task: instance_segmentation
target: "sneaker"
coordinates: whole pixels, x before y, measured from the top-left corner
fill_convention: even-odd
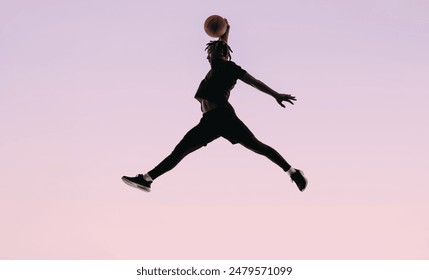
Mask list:
[[[295,182],[301,192],[305,190],[307,186],[308,181],[307,180],[304,176],[302,171],[297,169],[296,168],[296,172],[291,175],[291,178],[293,182]]]
[[[135,177],[131,177],[123,176],[122,178],[123,182],[132,187],[134,187],[144,191],[150,192],[151,188],[151,184],[152,182],[147,181],[144,179],[142,174],[139,174]]]

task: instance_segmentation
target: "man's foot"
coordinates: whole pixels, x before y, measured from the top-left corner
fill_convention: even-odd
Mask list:
[[[295,182],[301,192],[305,190],[307,186],[308,181],[307,180],[304,176],[302,171],[297,169],[296,170],[291,176],[292,181]]]
[[[151,184],[152,182],[147,181],[144,179],[142,174],[139,174],[135,177],[131,177],[123,176],[122,178],[123,182],[130,186],[137,188],[144,191],[150,192],[151,188]]]

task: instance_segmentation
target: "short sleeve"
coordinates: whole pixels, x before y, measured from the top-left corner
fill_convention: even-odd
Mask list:
[[[243,77],[246,72],[247,71],[243,69],[239,66],[233,62],[229,60],[230,68],[232,75],[235,79],[239,79]]]

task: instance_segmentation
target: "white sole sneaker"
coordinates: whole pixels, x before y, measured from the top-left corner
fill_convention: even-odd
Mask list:
[[[123,182],[128,185],[130,186],[146,192],[150,192],[151,190],[150,186],[149,188],[143,185],[138,184],[127,179],[128,178],[123,178],[126,176],[122,177]]]

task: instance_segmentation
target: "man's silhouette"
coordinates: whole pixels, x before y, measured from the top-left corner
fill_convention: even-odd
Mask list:
[[[300,170],[292,168],[290,164],[274,149],[258,140],[246,126],[237,116],[232,106],[228,101],[230,93],[238,79],[273,97],[281,107],[285,107],[283,101],[293,104],[296,98],[289,94],[282,94],[278,93],[259,80],[255,79],[247,72],[230,60],[232,51],[227,43],[230,27],[228,23],[227,31],[219,40],[208,42],[206,49],[208,54],[207,58],[212,68],[200,84],[195,97],[200,102],[203,115],[199,123],[187,133],[174,149],[171,154],[167,157],[153,169],[145,174],[140,174],[134,177],[123,176],[122,180],[129,185],[149,192],[153,180],[175,167],[184,157],[220,137],[224,137],[233,144],[238,143],[255,152],[265,156],[288,173],[301,191],[307,187],[307,181]]]

